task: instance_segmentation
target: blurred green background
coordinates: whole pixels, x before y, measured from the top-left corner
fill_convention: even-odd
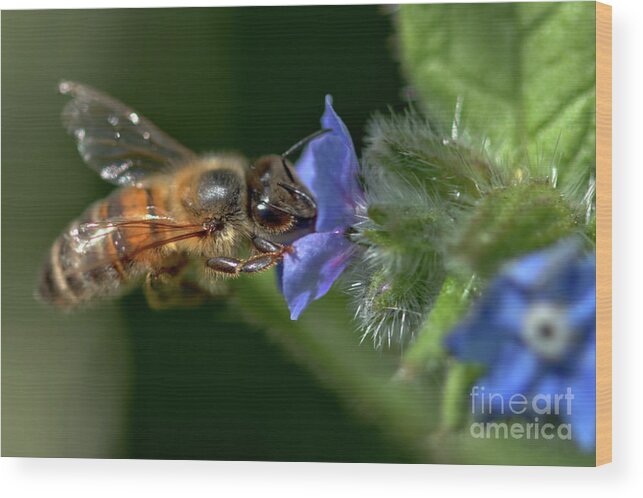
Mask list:
[[[411,461],[412,451],[381,436],[381,421],[353,415],[369,411],[370,391],[341,380],[351,372],[339,372],[330,384],[284,335],[264,333],[288,323],[284,304],[276,297],[271,274],[236,297],[194,310],[155,312],[148,309],[140,293],[75,314],[63,315],[34,301],[32,293],[41,262],[52,240],[86,205],[112,190],[81,162],[73,143],[60,126],[59,113],[66,100],[55,92],[58,80],[65,78],[92,84],[131,105],[190,148],[199,151],[227,149],[242,151],[249,156],[281,151],[318,127],[325,93],[334,95],[336,107],[359,143],[365,121],[373,110],[400,105],[401,79],[392,55],[392,25],[380,6],[343,7],[5,11],[2,16],[2,455],[35,456],[366,461]],[[372,353],[370,344],[359,345],[341,298],[330,296],[323,308],[313,306],[308,319],[313,328],[320,313],[344,325],[309,336],[307,346],[332,366],[336,355],[323,346],[345,335],[347,356]],[[254,326],[243,325],[235,299],[258,309]],[[376,353],[375,361],[385,362],[386,353]],[[284,314],[273,314],[269,304]]]

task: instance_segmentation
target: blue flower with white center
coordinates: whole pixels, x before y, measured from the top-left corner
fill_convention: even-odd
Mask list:
[[[347,237],[347,230],[356,223],[358,207],[364,204],[364,194],[358,182],[359,165],[351,137],[345,125],[333,109],[331,96],[326,96],[325,111],[321,119],[322,128],[330,130],[309,143],[295,167],[300,178],[316,199],[318,212],[314,232],[296,240],[292,245],[292,251],[286,254],[279,269],[281,291],[285,297],[291,313],[291,319],[296,320],[310,303],[326,294],[334,282],[346,268],[356,246]]]
[[[595,396],[596,296],[595,255],[583,255],[576,242],[567,240],[545,250],[531,254],[507,265],[489,285],[482,297],[473,307],[470,313],[445,340],[448,351],[461,361],[481,363],[486,367],[486,375],[475,383],[489,395],[498,394],[488,400],[492,417],[511,414],[510,401],[513,395],[520,394],[530,399],[541,395],[552,397],[571,391],[573,398],[570,405],[558,413],[572,428],[572,438],[585,451],[594,449],[596,433]]]

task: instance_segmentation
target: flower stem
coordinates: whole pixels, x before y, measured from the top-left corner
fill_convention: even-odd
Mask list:
[[[394,377],[397,366],[397,353],[374,350],[369,341],[360,345],[359,337],[351,327],[352,321],[346,310],[346,301],[339,294],[331,293],[322,300],[316,302],[296,321],[289,320],[286,306],[282,297],[276,292],[273,275],[268,273],[246,281],[235,287],[235,301],[243,317],[267,332],[270,337],[288,352],[295,361],[312,372],[324,386],[334,391],[354,412],[367,421],[379,427],[385,437],[410,453],[415,460],[427,463],[433,461],[430,448],[425,444],[430,432],[439,424],[438,393],[427,392],[424,386],[397,382]]]

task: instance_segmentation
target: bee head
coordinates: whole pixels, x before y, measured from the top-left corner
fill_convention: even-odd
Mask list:
[[[272,233],[283,233],[312,227],[317,213],[316,204],[310,192],[298,178],[292,164],[285,157],[277,155],[269,155],[261,158],[252,165],[248,177],[248,183],[250,206],[250,212],[254,222],[263,229]]]

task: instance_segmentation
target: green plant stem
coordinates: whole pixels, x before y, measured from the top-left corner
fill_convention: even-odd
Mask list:
[[[310,306],[298,321],[289,320],[285,300],[275,289],[274,275],[266,274],[246,281],[236,288],[236,302],[245,319],[265,330],[273,340],[286,350],[296,362],[313,372],[322,384],[333,391],[355,412],[367,421],[379,427],[386,437],[408,451],[420,462],[433,462],[430,448],[426,444],[427,436],[439,423],[439,412],[435,402],[437,394],[428,392],[421,386],[396,381],[394,377],[397,367],[397,355],[375,350],[370,342],[360,343],[359,337],[351,326],[352,321],[346,310],[346,302],[342,297],[332,293]]]

